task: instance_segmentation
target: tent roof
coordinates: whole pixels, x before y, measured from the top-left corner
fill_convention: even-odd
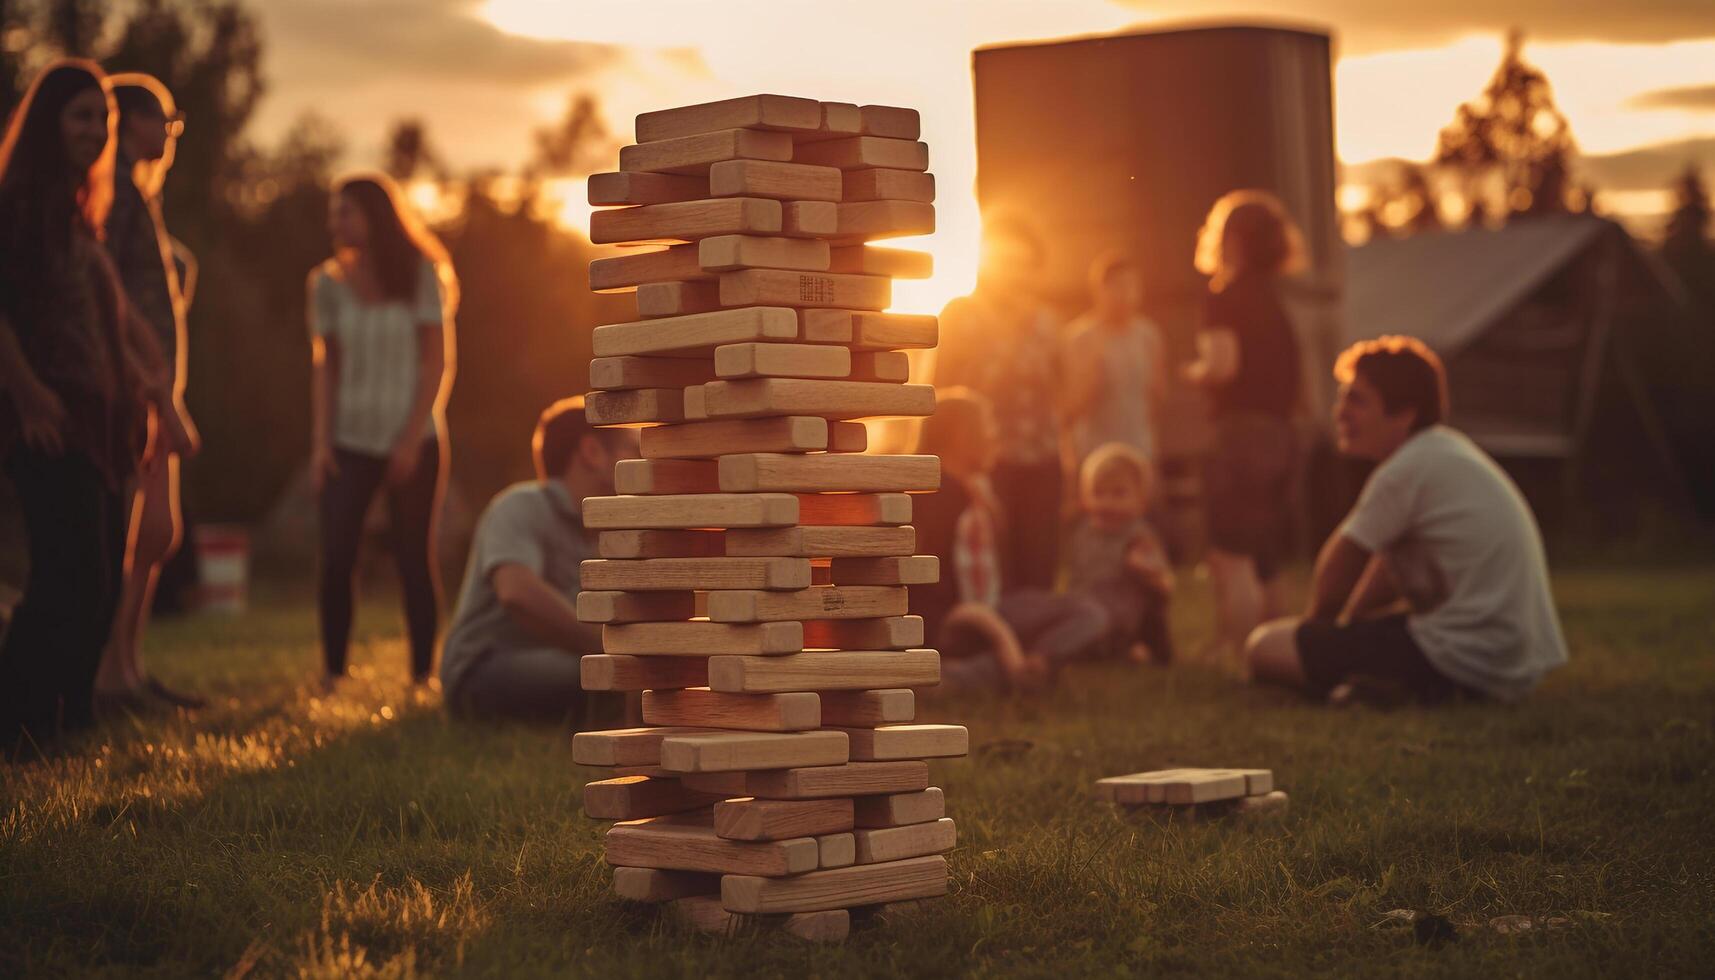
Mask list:
[[[1431,233],[1396,239],[1379,239],[1348,249],[1347,284],[1345,295],[1345,344],[1392,333],[1419,337],[1444,358],[1454,355],[1541,285],[1551,275],[1609,227],[1607,221],[1586,215],[1558,215],[1512,221],[1500,228]]]

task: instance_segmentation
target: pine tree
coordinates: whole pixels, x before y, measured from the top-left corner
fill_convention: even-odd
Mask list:
[[[1669,218],[1661,250],[1662,258],[1678,275],[1692,295],[1708,309],[1715,310],[1715,247],[1709,236],[1712,210],[1709,192],[1696,165],[1690,163],[1675,184],[1677,205]]]

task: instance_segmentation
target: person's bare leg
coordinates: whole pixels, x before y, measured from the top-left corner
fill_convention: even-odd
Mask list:
[[[1303,690],[1309,685],[1296,644],[1296,634],[1301,621],[1293,616],[1263,623],[1251,632],[1245,643],[1245,657],[1253,682],[1277,684]]]
[[[141,646],[162,564],[177,551],[182,533],[178,505],[179,461],[176,455],[140,475],[132,507],[119,611],[98,672],[97,689],[108,693],[135,692],[147,681],[141,658]]]
[[[1215,593],[1216,611],[1216,651],[1226,656],[1236,656],[1242,653],[1246,639],[1254,628],[1261,622],[1263,601],[1261,584],[1257,580],[1253,560],[1246,556],[1210,549],[1207,557]]]

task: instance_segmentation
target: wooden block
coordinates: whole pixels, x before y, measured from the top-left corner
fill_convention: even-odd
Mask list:
[[[855,834],[847,832],[823,835],[817,838],[819,853],[819,868],[824,869],[850,866],[855,863],[856,857]]]
[[[1163,803],[1179,805],[1194,804],[1246,796],[1246,776],[1227,770],[1195,769],[1188,768],[1151,771],[1098,780],[1096,786],[1098,794],[1117,803],[1132,805],[1148,803]]]
[[[854,831],[855,863],[864,864],[903,860],[952,850],[956,844],[956,831],[953,821],[947,818],[941,818],[933,821],[889,828],[865,829]]]
[[[1243,775],[1246,779],[1246,793],[1253,796],[1267,794],[1274,790],[1274,782],[1272,770],[1266,769],[1236,769],[1228,771]]]
[[[736,773],[688,774],[683,779],[687,787],[698,791],[766,799],[820,799],[914,792],[928,788],[928,763],[920,761],[877,763],[849,763],[845,765]]]
[[[669,735],[707,732],[707,730],[690,728],[657,728],[652,727],[583,732],[579,732],[573,735],[573,759],[576,764],[592,766],[659,766],[662,740]]]
[[[821,104],[812,99],[762,94],[643,113],[635,117],[636,137],[640,144],[729,129],[777,130],[813,132],[820,127],[823,116]]]
[[[772,235],[782,233],[783,214],[780,202],[757,198],[725,198],[593,211],[590,220],[590,241],[596,244],[635,242],[690,241],[721,235]]]
[[[685,417],[687,421],[702,421],[710,419],[707,409],[705,388],[701,385],[684,388],[685,395],[684,399]]]
[[[922,616],[900,616],[871,619],[817,620],[803,622],[802,642],[805,649],[829,649],[902,650],[922,647],[925,642],[925,631]]]
[[[849,936],[851,928],[851,914],[845,908],[810,912],[794,913],[786,916],[780,926],[783,932],[808,942],[844,942]]]
[[[1244,797],[1233,802],[1233,812],[1237,815],[1247,817],[1284,814],[1289,804],[1288,794],[1278,789],[1268,792]]]
[[[635,691],[698,687],[707,685],[707,658],[638,657],[588,654],[580,658],[581,686],[587,691]]]
[[[801,589],[809,586],[810,570],[808,560],[793,558],[670,558],[631,560],[586,559],[580,566],[580,578],[585,587],[597,590],[646,591],[705,589]]]
[[[857,828],[888,828],[919,824],[943,819],[945,813],[944,796],[940,788],[929,787],[918,791],[858,797],[854,802],[854,821]]]
[[[818,587],[794,592],[734,591],[718,591],[707,593],[708,618],[718,622],[754,622],[835,619],[857,619],[904,615],[908,608],[908,591],[904,588],[866,587]]]
[[[720,883],[720,876],[709,873],[687,872],[650,868],[615,867],[613,879],[613,889],[617,896],[626,900],[652,903],[667,902],[692,896],[707,896],[715,898],[717,908]]]
[[[664,592],[644,593],[632,593],[587,589],[579,592],[576,600],[577,612],[581,621],[595,623],[618,623],[689,619],[694,613],[694,599],[691,592],[669,593]]]
[[[723,309],[719,301],[719,285],[711,278],[707,280],[698,280],[645,283],[638,286],[635,298],[639,317],[649,319],[692,315],[716,312]]]
[[[917,171],[873,168],[843,171],[842,201],[847,203],[891,200],[924,203],[933,203],[937,191],[933,174]]]
[[[822,723],[831,726],[858,727],[872,727],[885,724],[906,723],[914,719],[914,693],[909,689],[882,689],[857,691],[832,691],[820,693]]]
[[[897,725],[875,728],[851,728],[829,729],[845,732],[848,736],[852,761],[882,761],[965,756],[968,751],[968,731],[963,725]]]
[[[733,694],[694,688],[685,690],[645,691],[642,700],[642,716],[647,725],[691,725],[707,728],[764,731],[802,731],[817,728],[820,724],[819,696],[808,692],[759,695]]]
[[[793,132],[794,139],[799,143],[862,135],[862,116],[860,106],[851,103],[822,102],[822,123],[815,132]]]
[[[829,345],[745,343],[726,345],[716,348],[713,363],[715,372],[720,378],[777,377],[822,378],[846,378],[852,369],[852,353],[843,347]]]
[[[848,798],[812,800],[774,800],[743,798],[714,804],[714,826],[718,835],[729,839],[763,841],[846,832],[853,830],[853,801]]]
[[[727,555],[722,531],[670,530],[650,530],[619,530],[603,531],[598,534],[598,556],[609,559],[631,559],[673,557],[715,557]],[[650,616],[645,621],[688,617],[678,617]],[[622,593],[604,593],[610,595],[618,595]]]
[[[890,383],[903,383],[908,381],[911,368],[909,357],[902,351],[860,351],[851,353],[852,370],[848,378],[855,381],[866,381]]]
[[[718,464],[712,460],[661,459],[626,459],[617,461],[614,471],[614,486],[616,493],[623,495],[700,494],[719,492]]]
[[[625,390],[589,392],[585,400],[586,420],[593,425],[613,425],[658,422],[677,422],[683,420],[683,388],[641,388]]]
[[[610,172],[590,175],[587,184],[588,203],[593,206],[646,205],[704,199],[710,196],[708,180],[695,176],[629,172]]]
[[[837,585],[910,585],[933,584],[939,580],[939,558],[931,554],[902,557],[860,558],[835,558],[832,564],[832,582]]]
[[[584,526],[588,530],[657,528],[716,528],[784,526],[797,524],[800,511],[799,499],[792,495],[772,494],[699,494],[659,496],[625,496],[586,498],[583,505]],[[584,588],[596,588],[585,581]]]
[[[689,790],[674,778],[654,778],[643,776],[623,776],[587,783],[583,790],[583,805],[586,815],[594,819],[613,820],[630,820],[683,812],[711,806],[720,801],[721,797]]]
[[[746,269],[721,275],[719,288],[722,305],[736,307],[747,306],[832,307],[865,310],[881,310],[892,303],[891,280],[885,277],[840,275],[827,273],[783,271],[768,269]]]
[[[700,422],[647,428],[641,431],[641,453],[644,458],[709,458],[733,452],[805,452],[829,449],[830,423],[824,419],[808,415],[744,420]],[[835,427],[849,424],[831,423]]]
[[[713,827],[669,822],[672,818],[655,818],[650,820],[616,824],[605,835],[605,856],[608,863],[616,866],[664,868],[679,870],[776,876],[806,872],[819,867],[819,849],[813,837],[770,842],[746,842],[726,840],[715,835]]]
[[[802,340],[807,343],[842,343],[856,350],[897,350],[935,347],[938,342],[938,324],[935,316],[878,313],[828,309],[805,309],[799,314],[802,325]]]
[[[772,378],[715,382],[702,386],[705,407],[712,418],[730,418],[775,415],[814,415],[836,419],[923,416],[934,414],[934,390],[930,385]]]
[[[724,936],[734,935],[738,930],[743,919],[741,915],[727,911],[722,905],[718,895],[693,895],[672,900],[667,906],[668,915],[680,926],[694,931]]]
[[[591,290],[597,292],[620,290],[657,282],[689,280],[712,277],[700,265],[697,245],[676,245],[662,249],[632,252],[622,255],[591,260],[589,276]]]
[[[593,358],[590,363],[590,386],[599,389],[681,388],[690,385],[698,385],[715,379],[713,362],[708,359],[696,358],[622,356]],[[837,350],[844,348],[827,348]]]
[[[927,171],[929,164],[928,147],[924,142],[869,136],[858,136],[800,145],[793,158],[794,162],[839,168],[843,170],[863,168],[883,168],[916,171]],[[624,167],[622,150],[622,169],[638,169]]]
[[[770,657],[721,656],[709,658],[709,686],[712,690],[753,693],[934,686],[940,682],[939,657],[935,650],[918,649],[903,651],[814,651]]]
[[[866,135],[898,139],[915,140],[920,138],[920,116],[918,111],[910,108],[872,105],[860,107],[861,131]]]
[[[797,494],[800,507],[800,523],[807,525],[901,525],[910,523],[912,516],[912,497],[904,493],[858,494],[854,493]]]
[[[838,491],[880,492],[933,491],[940,487],[940,460],[932,455],[787,454],[745,453],[720,456],[718,462],[718,484],[722,492],[795,492],[800,493]]]
[[[782,220],[780,234],[787,237],[826,238],[836,234],[838,217],[837,205],[831,202],[809,201],[782,202]]]
[[[781,622],[754,624],[730,624],[697,620],[685,622],[645,622],[604,626],[602,630],[602,651],[609,654],[654,656],[769,655],[793,653],[802,649],[803,629],[799,623]]]
[[[863,453],[868,449],[867,428],[862,421],[830,421],[828,452],[843,453]],[[771,451],[769,450],[737,450],[741,451]]]
[[[811,911],[940,896],[948,891],[947,861],[940,854],[901,861],[853,866],[804,874],[788,880],[754,875],[729,874],[722,878],[722,905],[731,912],[757,913]]]
[[[844,242],[872,240],[932,234],[936,226],[933,204],[910,201],[881,200],[845,203],[838,204],[836,239]]]
[[[836,168],[801,164],[753,160],[733,160],[714,164],[710,167],[708,179],[709,196],[717,198],[735,196],[790,200],[837,202],[842,199],[844,185],[841,172]]]
[[[660,744],[660,765],[670,771],[690,773],[767,769],[844,764],[847,760],[847,741],[843,732],[823,731],[781,733],[769,732],[725,731],[666,738]]]
[[[933,258],[930,253],[899,249],[857,245],[850,245],[831,248],[829,265],[827,271],[836,273],[886,276],[898,279],[925,279],[933,275]]]
[[[727,532],[724,541],[725,554],[732,556],[785,556],[810,557],[911,555],[915,550],[915,529],[911,527],[812,527],[737,529]]]
[[[726,272],[755,269],[813,271],[825,271],[829,263],[831,251],[825,241],[795,238],[736,235],[723,235],[698,242],[699,261],[706,272]],[[732,305],[760,305],[756,304],[727,304]]]
[[[620,149],[620,171],[705,175],[713,164],[728,160],[743,159],[786,161],[793,158],[793,141],[789,135],[743,129],[728,129],[626,146]]]
[[[798,332],[798,316],[792,309],[763,307],[730,310],[632,323],[622,323],[597,326],[592,333],[592,347],[594,356],[686,354],[712,353],[713,348],[726,344],[754,341],[794,340]]]

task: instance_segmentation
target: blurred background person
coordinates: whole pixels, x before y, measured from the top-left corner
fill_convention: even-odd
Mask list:
[[[1251,630],[1264,620],[1281,615],[1287,607],[1278,573],[1291,545],[1293,480],[1300,451],[1293,421],[1302,405],[1302,372],[1297,334],[1279,297],[1279,280],[1304,266],[1302,237],[1276,197],[1262,190],[1238,190],[1222,196],[1211,209],[1196,241],[1195,266],[1211,280],[1198,335],[1198,359],[1186,367],[1186,378],[1206,389],[1212,407],[1216,441],[1205,471],[1205,500],[1210,548],[1207,556],[1216,598],[1216,648],[1237,655]]]
[[[183,407],[186,377],[185,315],[188,299],[162,213],[160,192],[184,123],[167,88],[151,75],[115,74],[110,81],[119,115],[112,206],[107,217],[105,243],[134,314],[161,345],[179,418],[190,418]],[[203,698],[170,689],[143,669],[142,644],[162,564],[175,553],[183,537],[180,509],[180,454],[194,454],[200,442],[193,427],[176,434],[172,447],[155,454],[136,474],[128,508],[129,517],[122,589],[113,627],[96,680],[97,702],[140,706],[152,700],[177,707],[202,707]],[[160,431],[159,417],[151,416],[151,428]]]
[[[1128,443],[1112,442],[1099,445],[1085,458],[1079,472],[1080,515],[1068,533],[1068,589],[1071,594],[1088,596],[1100,603],[1108,615],[1107,653],[1126,656],[1133,662],[1166,666],[1174,660],[1169,624],[1169,606],[1176,583],[1165,549],[1147,518],[1154,473],[1147,459]]]
[[[391,178],[379,174],[354,176],[341,181],[330,198],[328,224],[335,254],[310,273],[308,287],[312,358],[312,479],[319,498],[321,561],[319,603],[326,689],[331,689],[346,673],[355,589],[354,576],[367,513],[376,494],[385,488],[390,522],[390,542],[402,587],[413,683],[429,680],[438,622],[439,582],[433,550],[436,516],[448,466],[444,411],[454,378],[456,279],[442,243],[409,212]]]
[[[1073,455],[1070,470],[1076,476],[1085,459],[1097,446],[1117,442],[1134,448],[1146,461],[1157,459],[1156,425],[1166,392],[1166,355],[1160,327],[1142,313],[1143,283],[1140,267],[1124,253],[1113,252],[1096,259],[1090,271],[1091,309],[1069,325],[1066,346],[1067,395],[1065,412]]]

